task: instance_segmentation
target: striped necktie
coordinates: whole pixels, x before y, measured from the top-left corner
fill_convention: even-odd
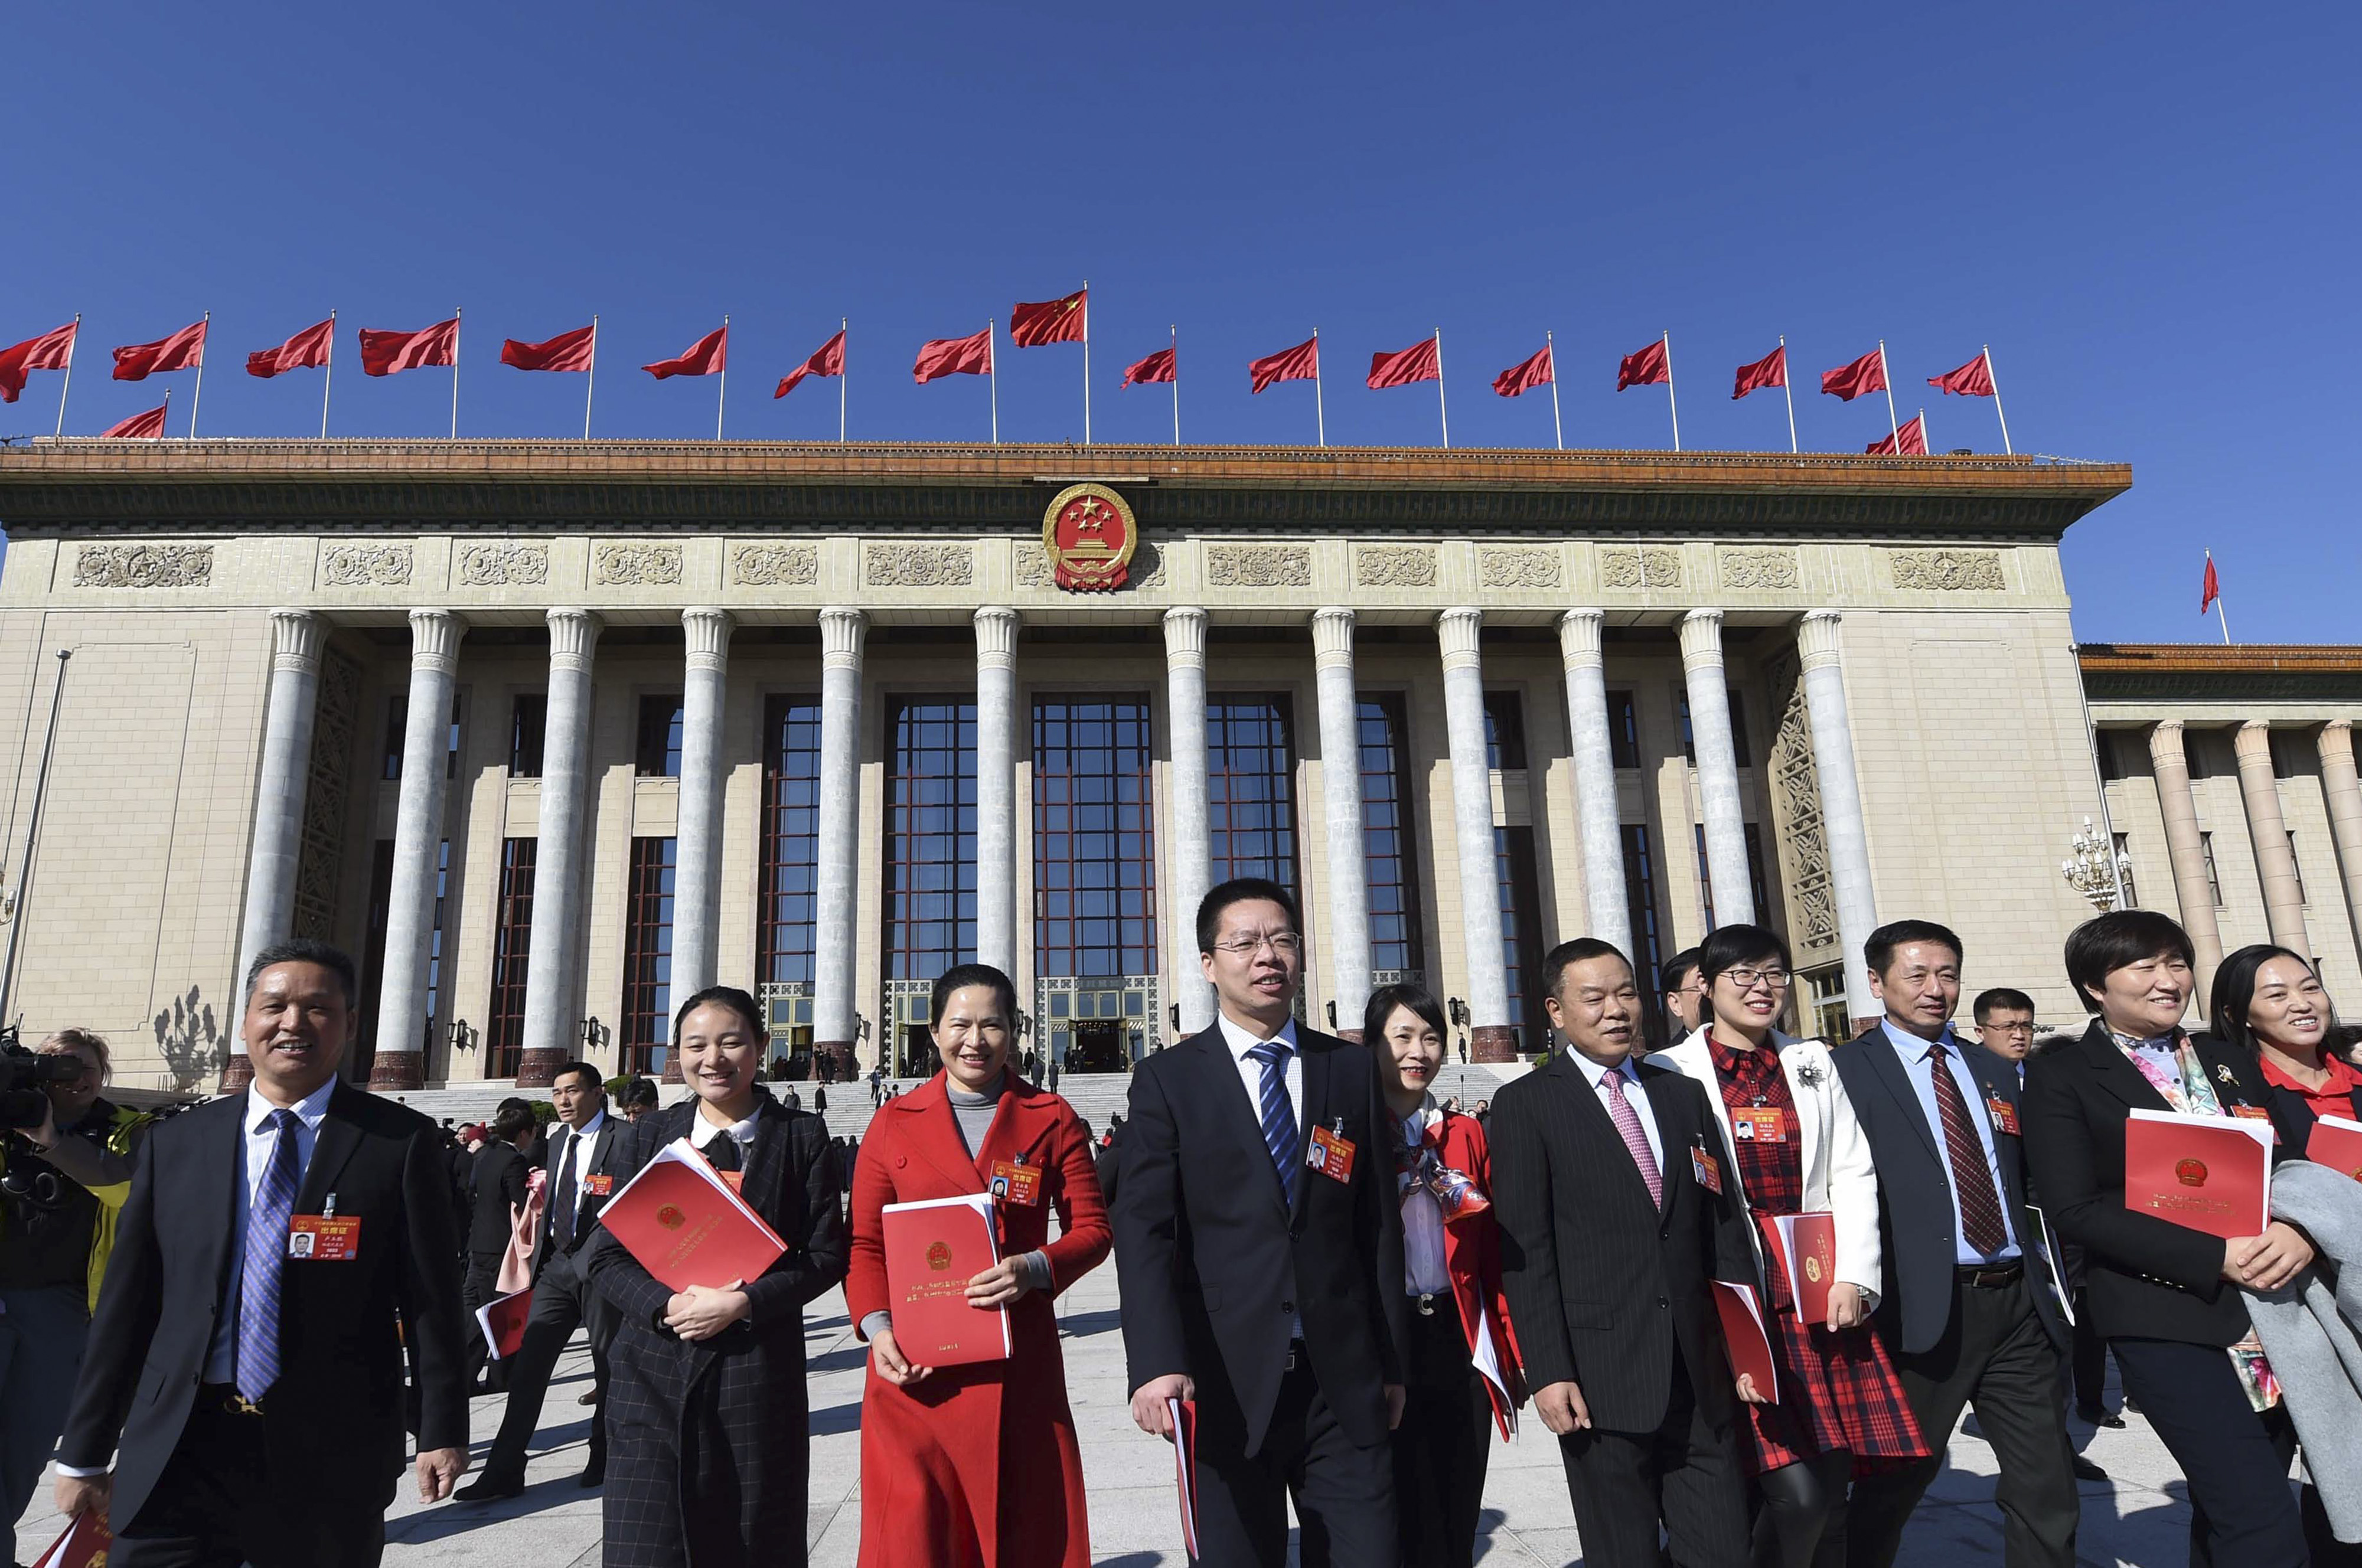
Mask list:
[[[278,1379],[280,1368],[280,1314],[281,1277],[300,1177],[296,1114],[281,1108],[269,1116],[276,1132],[271,1158],[248,1219],[240,1284],[235,1383],[239,1396],[257,1403]]]
[[[1282,1041],[1267,1041],[1251,1047],[1246,1055],[1260,1065],[1260,1117],[1262,1132],[1290,1208],[1294,1206],[1301,1179],[1300,1134],[1286,1089],[1286,1072],[1291,1048]]]

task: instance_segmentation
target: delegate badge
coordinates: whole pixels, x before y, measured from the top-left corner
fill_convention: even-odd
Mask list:
[[[1788,1137],[1785,1112],[1778,1107],[1735,1108],[1731,1112],[1734,1137],[1738,1140],[1760,1143],[1785,1143]]]
[[[1343,1136],[1341,1118],[1334,1130],[1314,1129],[1308,1140],[1305,1162],[1307,1166],[1341,1183],[1350,1181],[1356,1151],[1354,1143]]]
[[[2018,1135],[2020,1131],[2018,1117],[2015,1107],[1996,1095],[1987,1100],[1987,1107],[1994,1128],[1997,1132],[2010,1135]]]
[[[1021,1160],[1017,1162],[995,1161],[991,1168],[990,1189],[993,1195],[1014,1206],[1031,1208],[1040,1201],[1040,1168],[1024,1165]]]
[[[606,1174],[594,1174],[585,1176],[582,1189],[590,1196],[602,1198],[612,1195],[613,1188],[613,1176]]]
[[[360,1220],[357,1218],[338,1218],[323,1215],[295,1215],[291,1218],[287,1251],[289,1259],[326,1262],[352,1261],[358,1257]]]
[[[1699,1185],[1710,1193],[1719,1196],[1724,1191],[1718,1160],[1701,1147],[1694,1146],[1690,1152],[1693,1164],[1694,1177]]]

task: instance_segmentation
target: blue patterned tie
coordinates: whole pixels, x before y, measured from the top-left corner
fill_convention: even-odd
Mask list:
[[[1255,1044],[1246,1054],[1261,1066],[1260,1115],[1263,1136],[1277,1171],[1286,1201],[1291,1209],[1296,1201],[1302,1173],[1299,1130],[1286,1092],[1286,1069],[1291,1049],[1283,1042],[1274,1041]]]
[[[280,1375],[280,1285],[299,1182],[299,1159],[296,1138],[297,1118],[292,1110],[278,1110],[269,1117],[276,1134],[270,1163],[248,1217],[240,1286],[235,1386],[242,1397],[258,1403]]]

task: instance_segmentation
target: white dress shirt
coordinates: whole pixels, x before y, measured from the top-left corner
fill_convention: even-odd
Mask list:
[[[571,1168],[574,1213],[564,1217],[565,1224],[557,1230],[560,1237],[570,1240],[579,1227],[579,1215],[590,1173],[590,1169],[597,1138],[609,1120],[603,1108],[579,1131],[568,1129],[565,1154]]]
[[[1611,1077],[1623,1078],[1624,1099],[1633,1108],[1661,1176],[1665,1169],[1662,1139],[1648,1096],[1639,1080],[1634,1062],[1628,1057],[1610,1066],[1598,1064],[1578,1051],[1569,1051],[1572,1057],[1599,1096],[1602,1109],[1614,1121],[1609,1097],[1615,1092],[1607,1083]]]
[[[1297,1040],[1295,1021],[1291,1016],[1275,1035],[1263,1036],[1232,1021],[1228,1015],[1218,1011],[1217,1021],[1226,1046],[1234,1060],[1246,1092],[1250,1110],[1260,1130],[1264,1066],[1247,1054],[1255,1046],[1274,1040],[1288,1046],[1283,1079],[1292,1118],[1302,1139],[1302,1055]],[[1298,1341],[1304,1337],[1300,1313],[1293,1320],[1292,1337]]]
[[[1445,1224],[1436,1195],[1422,1188],[1405,1191],[1400,1204],[1405,1246],[1406,1290],[1408,1295],[1451,1296],[1452,1290],[1445,1247]],[[1442,1117],[1434,1096],[1425,1095],[1421,1108],[1399,1124],[1406,1147],[1416,1152],[1423,1147],[1425,1131]]]

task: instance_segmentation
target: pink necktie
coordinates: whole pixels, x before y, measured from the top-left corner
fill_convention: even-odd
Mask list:
[[[1661,1210],[1663,1199],[1661,1174],[1636,1110],[1627,1099],[1625,1074],[1619,1069],[1605,1077],[1610,1115],[1648,1189],[1653,1204]]]

